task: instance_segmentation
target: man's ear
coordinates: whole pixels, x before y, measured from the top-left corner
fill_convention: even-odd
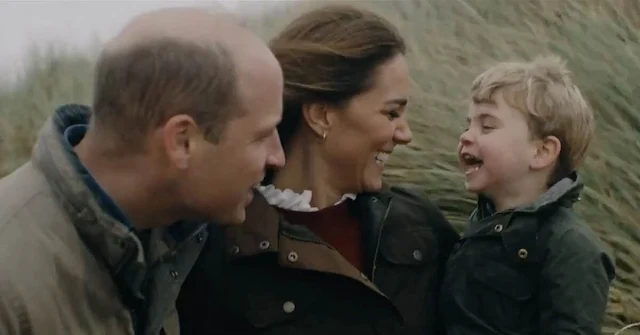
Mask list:
[[[170,164],[180,169],[184,169],[188,168],[190,159],[195,149],[199,139],[202,139],[202,135],[194,120],[189,116],[184,114],[180,114],[169,118],[163,127],[161,132],[165,151]]]
[[[531,164],[531,168],[535,170],[540,170],[548,167],[554,164],[557,160],[561,151],[561,141],[555,136],[548,136],[543,139],[539,141],[536,150],[533,160]]]
[[[313,104],[306,104],[302,106],[302,113],[305,120],[307,124],[313,131],[317,136],[322,138],[325,137],[331,127],[333,122],[330,107],[324,104],[319,104],[315,103]]]

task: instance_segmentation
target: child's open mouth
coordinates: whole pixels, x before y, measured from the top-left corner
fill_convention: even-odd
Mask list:
[[[461,156],[465,175],[468,175],[479,170],[482,167],[483,163],[482,159],[468,153],[463,153]]]

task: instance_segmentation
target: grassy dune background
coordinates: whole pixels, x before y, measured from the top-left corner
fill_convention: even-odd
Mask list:
[[[576,204],[578,212],[610,248],[619,274],[612,288],[603,334],[612,334],[625,325],[640,321],[640,112],[636,111],[640,103],[640,2],[635,0],[388,0],[374,2],[354,1],[350,3],[376,10],[396,23],[408,40],[414,84],[410,112],[415,141],[407,148],[396,150],[386,174],[389,181],[419,188],[439,204],[456,227],[460,228],[474,204],[472,196],[463,191],[462,176],[457,169],[454,151],[464,123],[468,87],[473,78],[487,66],[504,60],[528,60],[540,54],[555,53],[565,58],[576,79],[595,110],[597,121],[597,136],[581,174],[586,184],[582,200]],[[0,177],[28,159],[38,129],[56,105],[68,102],[88,103],[91,97],[92,59],[90,54],[64,53],[41,49],[34,53],[30,68],[16,86],[0,88]],[[319,1],[286,5],[264,14],[246,18],[247,24],[263,37],[269,38],[300,11],[319,5]],[[623,334],[640,334],[633,329]]]

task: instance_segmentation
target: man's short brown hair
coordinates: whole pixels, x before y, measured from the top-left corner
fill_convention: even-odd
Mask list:
[[[97,61],[95,76],[95,86],[93,106],[94,116],[93,123],[103,129],[112,132],[122,145],[128,148],[135,147],[145,135],[155,128],[160,126],[171,117],[178,114],[186,114],[192,117],[202,130],[206,138],[214,143],[218,141],[228,120],[234,116],[234,108],[238,107],[237,100],[237,82],[233,59],[225,46],[218,44],[214,46],[202,46],[195,43],[166,38],[159,38],[117,50],[106,50]]]

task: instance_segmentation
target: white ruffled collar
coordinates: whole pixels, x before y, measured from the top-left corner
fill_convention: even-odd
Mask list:
[[[302,194],[294,192],[290,189],[281,190],[274,187],[274,185],[268,185],[264,186],[260,185],[258,189],[270,205],[278,207],[283,209],[295,211],[308,212],[318,211],[319,209],[310,205],[311,197],[312,199],[312,192],[308,190],[303,191]],[[334,204],[335,205],[339,204],[348,199],[354,200],[356,198],[356,194],[349,193],[342,196],[341,199]]]

